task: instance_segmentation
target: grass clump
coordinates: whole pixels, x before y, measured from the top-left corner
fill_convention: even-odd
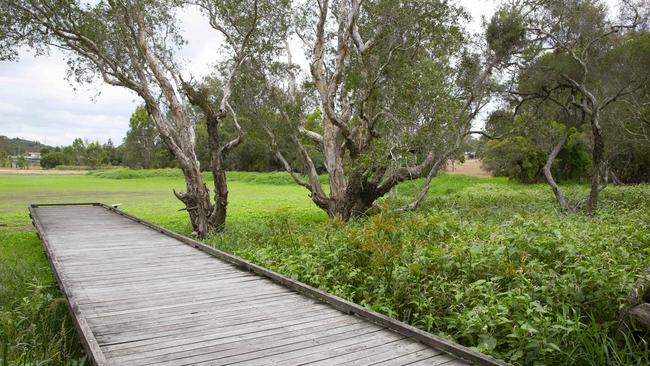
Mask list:
[[[12,233],[0,232],[0,277],[2,281],[0,288],[0,365],[81,365],[86,363],[65,302],[55,285],[51,272],[42,254],[40,241],[32,231]]]

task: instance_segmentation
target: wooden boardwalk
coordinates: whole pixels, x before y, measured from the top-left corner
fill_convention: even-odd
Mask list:
[[[101,204],[78,205],[30,205],[29,210],[62,291],[67,298],[76,327],[89,359],[96,365],[343,365],[437,365],[502,364],[497,360],[421,331],[262,268]]]

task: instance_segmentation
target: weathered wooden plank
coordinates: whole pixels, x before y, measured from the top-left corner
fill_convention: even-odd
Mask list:
[[[110,292],[104,289],[100,289],[95,292],[89,290],[84,297],[80,297],[80,303],[92,303],[96,305],[106,305],[112,303],[128,304],[136,302],[171,299],[174,297],[182,297],[210,293],[221,293],[228,291],[236,290],[240,294],[249,289],[255,290],[260,288],[256,285],[262,279],[256,278],[247,278],[244,280],[238,281],[216,287],[211,283],[201,283],[197,284],[193,283],[179,284],[182,288],[168,284],[162,284],[158,287],[149,289],[145,292],[138,292],[136,288],[130,287],[120,287],[119,291],[115,291],[116,287],[108,287],[114,291]]]
[[[203,314],[196,316],[191,314],[176,318],[172,320],[144,323],[126,322],[128,323],[114,324],[102,328],[98,327],[94,327],[95,333],[105,336],[114,334],[121,335],[129,334],[127,335],[154,333],[158,334],[163,331],[200,326],[209,324],[219,326],[242,321],[258,321],[270,319],[278,315],[263,312],[258,309],[249,309],[249,311],[241,312]],[[317,304],[313,307],[297,306],[291,306],[284,304],[283,310],[290,312],[294,316],[310,312],[321,309],[324,304]]]
[[[88,268],[82,271],[65,271],[70,277],[77,277],[85,279],[101,279],[120,278],[126,276],[158,275],[159,276],[175,275],[184,279],[187,277],[193,277],[198,280],[202,279],[202,274],[217,274],[227,276],[237,274],[242,274],[241,270],[216,266],[203,265],[199,264],[188,268],[183,268],[180,262],[170,264],[169,267],[141,267],[138,271],[126,269],[114,270],[113,274],[107,269],[99,271],[93,274]],[[155,277],[159,279],[164,277]]]
[[[214,317],[225,318],[241,315],[250,316],[251,313],[264,312],[266,308],[276,308],[286,309],[290,311],[294,308],[299,308],[305,306],[303,303],[296,303],[293,297],[287,296],[278,296],[260,300],[253,302],[237,303],[237,306],[221,306],[217,307],[189,308],[182,311],[176,311],[172,313],[157,313],[148,317],[132,318],[124,318],[120,317],[115,319],[101,318],[97,324],[93,324],[93,328],[100,332],[109,332],[112,330],[119,330],[123,326],[138,328],[154,327],[160,325],[173,324],[186,321],[209,319]]]
[[[244,299],[220,299],[205,303],[201,306],[185,305],[171,308],[161,309],[154,314],[144,311],[138,311],[127,314],[121,314],[113,315],[101,314],[94,316],[86,316],[89,322],[110,324],[118,322],[122,322],[135,321],[143,319],[150,319],[153,317],[168,317],[171,315],[187,312],[199,312],[203,309],[213,309],[218,307],[229,306],[239,304],[243,305],[250,304],[254,300],[255,303],[273,299],[283,298],[294,295],[290,292],[272,292],[274,293],[253,295],[249,297],[250,303]]]
[[[281,327],[250,331],[236,335],[219,333],[200,339],[184,339],[172,344],[164,343],[153,343],[142,346],[127,348],[117,348],[109,354],[112,359],[118,359],[122,360],[126,358],[137,360],[141,355],[145,364],[147,360],[147,355],[160,355],[211,346],[216,347],[222,345],[226,345],[225,349],[236,347],[237,343],[246,341],[255,342],[262,340],[272,339],[317,332],[323,330],[356,324],[363,323],[363,321],[340,318],[334,321],[329,318],[322,318],[317,320],[303,321]]]
[[[432,349],[425,349],[417,352],[404,355],[381,362],[373,364],[379,366],[398,366],[407,364],[410,365],[417,363],[424,365],[439,365],[456,359],[448,355],[442,354]],[[463,361],[462,365],[467,365],[467,363]]]
[[[233,273],[237,272],[241,273],[241,271],[233,268],[208,263],[210,262],[190,260],[185,263],[181,260],[168,260],[149,264],[143,262],[136,262],[132,265],[124,266],[113,266],[107,265],[101,266],[97,266],[94,272],[91,267],[74,267],[70,268],[65,272],[73,275],[77,275],[87,277],[98,277],[107,275],[112,276],[118,276],[122,274],[154,273],[161,269],[168,269],[175,272],[190,273],[194,271],[217,270],[222,272],[229,271]],[[188,263],[192,263],[192,267],[186,267]],[[184,269],[182,263],[186,265]]]
[[[205,276],[188,276],[180,275],[170,278],[161,275],[160,281],[155,280],[155,274],[160,272],[152,272],[150,277],[142,276],[138,278],[125,278],[101,279],[103,278],[84,280],[76,280],[84,283],[89,292],[96,292],[98,296],[102,292],[115,293],[118,291],[126,291],[130,289],[141,289],[146,286],[155,291],[158,287],[170,287],[181,288],[185,285],[190,284],[194,284],[198,286],[205,285],[210,285],[215,289],[224,285],[258,279],[245,273],[229,273],[220,275],[219,273],[207,274]],[[93,288],[98,288],[94,291]]]
[[[374,347],[368,347],[364,349],[350,352],[340,352],[340,355],[331,356],[322,360],[308,363],[313,366],[346,365],[367,365],[388,360],[429,348],[425,345],[414,341],[412,339],[406,338]],[[441,351],[434,351],[439,353]]]
[[[350,329],[355,326],[366,323],[363,319],[357,318],[349,318],[345,317],[334,321],[328,319],[315,322],[306,323],[299,326],[294,326],[289,333],[286,329],[280,328],[260,332],[245,334],[240,336],[228,338],[221,338],[202,342],[198,342],[141,352],[136,355],[130,355],[113,358],[116,360],[123,361],[128,359],[130,364],[136,365],[149,364],[160,359],[161,356],[168,357],[171,355],[183,357],[190,356],[198,349],[209,348],[215,351],[220,351],[234,348],[243,342],[255,343],[273,340],[279,340],[297,336],[313,334],[319,332],[331,329],[344,328]]]
[[[311,328],[311,332],[304,332],[300,335],[288,334],[277,335],[273,337],[258,337],[253,340],[243,341],[232,341],[218,345],[210,344],[212,345],[200,344],[183,352],[167,352],[158,356],[148,358],[143,364],[154,364],[158,365],[168,363],[179,363],[184,364],[190,362],[194,363],[215,358],[224,358],[246,354],[258,351],[275,349],[300,342],[312,341],[315,339],[321,339],[332,336],[347,337],[364,334],[378,330],[373,326],[366,322],[357,323],[338,327],[319,328],[318,330]],[[131,359],[125,359],[125,361],[131,361]],[[133,358],[141,358],[137,356]]]
[[[176,278],[186,278],[190,277],[202,280],[205,278],[210,278],[217,279],[221,276],[228,276],[236,274],[241,274],[241,271],[230,269],[203,267],[199,266],[191,269],[185,269],[180,266],[178,267],[150,270],[135,272],[120,271],[116,273],[107,272],[92,274],[89,271],[88,274],[71,272],[65,272],[72,278],[82,280],[104,280],[113,279],[118,280],[126,277],[136,279],[143,277],[149,277],[156,281],[170,280]]]
[[[327,331],[316,338],[298,338],[288,342],[282,339],[280,343],[271,341],[267,344],[250,343],[242,344],[235,348],[216,353],[208,352],[187,357],[182,360],[172,360],[165,362],[158,362],[157,365],[178,365],[193,364],[197,365],[208,364],[250,364],[263,365],[276,364],[274,357],[291,351],[296,352],[307,349],[312,349],[315,353],[335,346],[362,342],[373,338],[377,342],[385,342],[384,337],[388,338],[397,337],[392,333],[388,333],[374,327],[369,328],[363,327],[357,330],[340,333],[336,329],[332,331]]]
[[[67,206],[30,206],[34,222],[66,296],[71,303],[71,310],[85,347],[94,364],[113,365],[246,364],[250,365],[349,364],[405,364],[421,362],[435,364],[466,364],[436,348],[453,352],[481,364],[503,364],[496,360],[413,328],[195,241],[100,204]]]
[[[240,364],[250,366],[268,364],[265,362],[270,361],[275,364],[281,364],[304,365],[313,363],[319,361],[325,361],[338,356],[363,351],[385,345],[394,345],[405,337],[393,332],[382,331],[377,334],[370,333],[366,335],[349,337],[345,336],[342,340],[337,339],[331,342],[323,344],[320,339],[315,345],[308,347],[295,349],[260,359],[254,359]]]
[[[133,331],[108,334],[96,334],[98,341],[103,344],[110,344],[123,343],[149,339],[156,339],[161,342],[177,336],[184,337],[195,335],[199,335],[220,330],[230,329],[237,330],[249,325],[254,326],[258,329],[280,326],[285,322],[291,320],[298,320],[311,319],[317,316],[330,317],[334,317],[338,314],[332,312],[332,309],[328,309],[321,307],[315,307],[313,308],[296,311],[290,315],[283,316],[276,314],[262,314],[255,316],[251,316],[244,318],[237,318],[233,320],[212,319],[208,321],[197,322],[193,322],[179,326],[170,325],[166,325],[154,332],[137,330]]]
[[[235,340],[243,336],[255,334],[266,334],[266,332],[282,330],[286,331],[294,326],[301,326],[306,327],[313,323],[320,323],[324,321],[330,323],[339,319],[341,315],[335,315],[313,314],[312,316],[302,317],[295,319],[286,319],[281,322],[270,323],[263,326],[256,324],[249,324],[245,326],[236,326],[229,329],[215,330],[193,333],[186,333],[163,337],[144,339],[126,343],[106,344],[101,347],[108,351],[110,355],[133,354],[154,349],[162,349],[185,344],[191,344],[218,339],[223,339],[229,341]]]
[[[134,265],[143,266],[151,264],[157,267],[171,263],[177,263],[184,260],[199,263],[208,263],[209,258],[203,257],[204,256],[198,257],[189,253],[182,256],[170,254],[171,255],[163,254],[154,255],[144,258],[135,258],[131,259],[122,257],[102,259],[101,263],[97,264],[97,268],[119,268],[121,267],[126,269],[130,268]],[[79,262],[78,259],[68,264],[70,269],[75,269],[93,268],[88,262]]]
[[[183,305],[201,304],[226,297],[235,300],[241,299],[243,295],[235,290],[225,294],[216,291],[204,292],[196,294],[192,294],[185,296],[170,296],[168,300],[164,299],[153,299],[135,300],[123,303],[116,301],[100,304],[99,305],[87,302],[79,305],[92,311],[101,314],[105,313],[110,314],[125,314],[124,312],[136,307],[145,308],[149,311],[154,311],[157,309],[166,309],[172,301],[175,309]],[[247,294],[257,294],[258,292],[252,291]]]
[[[109,268],[101,270],[100,269],[94,270],[91,267],[84,270],[71,271],[67,270],[65,271],[71,275],[76,275],[83,276],[88,278],[106,276],[116,276],[143,273],[148,273],[159,268],[157,267],[142,267],[138,266],[122,270],[116,274],[116,271]],[[182,261],[177,263],[167,264],[165,268],[167,271],[175,273],[192,273],[198,271],[203,271],[209,269],[214,269],[223,272],[239,273],[242,270],[229,266],[227,267],[216,265],[209,263],[202,264],[195,267],[189,268]]]
[[[225,299],[221,297],[216,297],[212,299],[206,299],[201,301],[197,301],[192,304],[185,303],[177,304],[171,304],[148,306],[144,303],[142,307],[113,311],[105,311],[94,317],[104,317],[114,315],[123,315],[137,313],[157,312],[161,310],[170,309],[176,309],[192,305],[196,306],[208,304],[214,304]],[[287,290],[282,290],[278,289],[273,291],[256,293],[254,297],[273,294],[282,294],[287,293]],[[239,301],[243,298],[240,296],[236,296],[234,297],[226,298],[226,300]],[[94,316],[88,316],[91,318]]]

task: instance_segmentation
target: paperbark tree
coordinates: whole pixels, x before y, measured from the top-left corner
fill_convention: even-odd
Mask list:
[[[178,162],[184,174],[187,193],[183,193],[184,203],[189,214],[193,229],[200,236],[207,234],[211,227],[209,219],[211,208],[209,193],[201,175],[200,168],[194,149],[194,129],[179,89],[179,66],[174,58],[174,51],[181,41],[175,26],[171,1],[125,1],[111,0],[93,5],[85,5],[75,2],[17,0],[3,3],[3,10],[16,14],[16,21],[3,32],[17,43],[37,44],[64,49],[69,57],[70,73],[79,81],[91,81],[97,75],[107,84],[130,89],[143,99],[147,111],[155,123],[161,137]]]
[[[366,213],[375,201],[401,182],[430,175],[420,197],[425,194],[431,179],[469,130],[470,122],[486,101],[486,87],[493,66],[460,47],[465,39],[460,27],[461,10],[444,2],[432,1],[413,2],[401,1],[368,2],[353,0],[331,2],[323,0],[302,9],[301,18],[308,25],[298,26],[297,34],[311,51],[309,72],[321,119],[316,129],[306,126],[305,115],[312,111],[305,109],[312,90],[298,90],[291,71],[286,86],[273,85],[280,114],[284,121],[279,130],[289,129],[283,150],[292,149],[300,154],[306,179],[297,173],[285,156],[276,136],[280,131],[268,129],[275,155],[297,183],[309,190],[312,200],[331,217],[346,220]],[[308,152],[307,143],[316,146],[323,155],[323,164],[328,177],[329,193],[322,187],[316,164]],[[421,200],[419,196],[407,209],[415,208]]]

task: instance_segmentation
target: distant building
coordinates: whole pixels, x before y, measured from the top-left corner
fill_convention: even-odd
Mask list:
[[[26,168],[36,167],[40,167],[41,156],[40,152],[29,152],[23,155],[10,156],[11,163],[11,167],[16,169],[21,168],[25,169]],[[22,165],[24,166],[21,166],[21,161],[23,162]],[[26,166],[23,165],[26,163]]]
[[[40,152],[30,152],[24,155],[25,159],[31,163],[33,163],[40,164],[41,154]]]

